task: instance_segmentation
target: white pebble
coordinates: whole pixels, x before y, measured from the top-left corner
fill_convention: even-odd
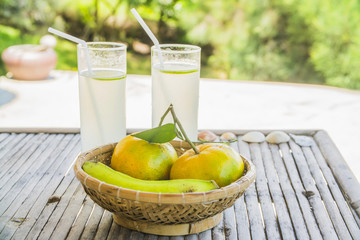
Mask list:
[[[242,138],[243,141],[253,143],[259,143],[265,141],[265,137],[263,133],[256,131],[251,131],[253,132],[249,132],[245,134]]]
[[[282,131],[274,131],[270,133],[266,136],[266,141],[269,143],[276,144],[288,142],[290,139],[289,135]]]

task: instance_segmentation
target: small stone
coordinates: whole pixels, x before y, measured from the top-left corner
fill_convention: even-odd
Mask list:
[[[198,133],[198,140],[208,142],[215,141],[217,137],[217,135],[210,131],[202,131]]]
[[[243,141],[251,143],[259,143],[265,141],[265,135],[263,133],[256,131],[251,131],[253,132],[249,132],[245,134],[242,138]]]
[[[274,131],[270,133],[266,136],[266,141],[269,143],[276,144],[288,142],[290,139],[289,135],[282,131]]]
[[[227,132],[223,133],[220,137],[220,139],[223,141],[232,141],[237,139],[236,135],[234,133],[230,132]]]

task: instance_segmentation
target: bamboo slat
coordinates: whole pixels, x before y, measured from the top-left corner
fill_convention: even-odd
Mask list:
[[[1,142],[0,149],[1,147],[4,143],[6,140],[5,139],[9,138],[9,135],[11,134],[7,133],[1,133],[0,131],[0,144]]]
[[[97,231],[94,239],[100,240],[102,239],[106,239],[108,235],[109,230],[113,221],[111,212],[106,211],[105,210],[98,226],[98,230]],[[126,239],[125,237],[124,239]]]
[[[18,181],[16,185],[18,186],[12,189],[20,189],[16,196],[14,191],[7,193],[16,198],[16,202],[14,200],[3,215],[10,216],[15,219],[23,219],[27,215],[29,210],[33,207],[34,202],[38,199],[41,192],[47,185],[51,176],[41,174],[44,170],[49,171],[55,170],[62,161],[58,162],[56,157],[50,157],[48,160],[43,162],[40,168],[37,169],[31,177],[21,177],[25,179],[31,179],[28,181]],[[54,148],[46,153],[42,152],[45,156],[51,153],[54,156],[59,152],[55,150],[58,148]],[[53,142],[57,144],[60,147],[67,142],[63,140],[61,143],[57,142],[63,138],[63,136],[59,136],[58,140]],[[8,225],[7,228],[9,232],[14,232],[18,229],[12,225]],[[37,161],[35,158],[33,161]],[[10,228],[14,228],[11,231]],[[46,204],[47,199],[45,199]],[[23,224],[20,225],[23,227]]]
[[[229,208],[224,211],[224,225],[225,237],[230,240],[235,240],[238,238],[236,224],[236,220],[235,215],[234,206]]]
[[[0,166],[2,169],[2,165],[11,158],[7,157],[5,157],[8,152],[14,150],[14,148],[21,146],[21,140],[27,135],[25,134],[2,134],[2,136],[7,136],[7,137],[2,139],[0,143],[0,150],[1,148],[0,155]]]
[[[280,148],[283,154],[286,163],[287,169],[292,169],[292,174],[289,176],[302,184],[299,188],[297,192],[298,199],[307,196],[308,201],[317,223],[323,237],[327,239],[337,239],[336,233],[329,217],[327,214],[315,185],[305,161],[302,157],[302,153],[299,152],[295,149],[291,149],[291,152],[288,144],[280,144]]]
[[[0,133],[0,239],[97,239],[160,240],[182,240],[227,239],[231,240],[246,239],[360,239],[360,220],[359,216],[360,196],[359,184],[325,131],[315,130],[288,130],[294,134],[308,136],[313,141],[311,146],[301,146],[292,140],[288,143],[276,144],[243,142],[241,139],[246,130],[238,130],[234,131],[240,141],[229,144],[236,150],[253,162],[257,170],[256,180],[234,204],[223,212],[223,217],[217,226],[201,233],[182,236],[159,236],[130,230],[116,224],[111,213],[103,209],[92,201],[74,175],[72,165],[80,151],[79,135],[75,129],[68,134],[65,130],[49,133],[40,130],[26,133],[19,131],[15,133],[11,131]],[[263,134],[268,134],[271,130],[264,130]],[[220,135],[223,131],[219,129],[216,133]]]
[[[90,239],[94,239],[96,232],[97,232],[98,224],[100,221],[104,213],[104,209],[99,206],[95,204],[93,204],[93,207],[90,213],[90,217],[89,215],[88,221],[79,239],[84,240]]]
[[[244,200],[244,196],[242,196],[234,203],[235,220],[237,228],[237,239],[241,239],[246,240],[251,239],[250,232],[250,230],[248,218],[246,205]],[[234,148],[236,151],[240,152],[239,150],[239,146],[236,141],[235,143],[230,143],[230,146]]]
[[[359,217],[360,215],[360,183],[356,179],[356,178],[348,166],[338,150],[336,146],[325,131],[320,131],[313,135],[318,144],[319,148],[331,169],[334,176],[341,188],[345,196],[348,200],[353,208],[356,212]]]
[[[185,238],[183,239],[188,240],[198,240],[198,234],[192,234],[185,236]]]
[[[309,239],[310,237],[313,239],[321,239],[321,235],[318,227],[314,218],[311,210],[309,204],[306,199],[302,194],[303,190],[301,182],[297,175],[296,169],[292,168],[287,168],[285,163],[286,159],[283,159],[278,146],[277,145],[269,144],[269,145],[276,169],[278,174],[280,185],[284,194],[285,199],[287,203],[287,208],[290,209],[289,214],[291,218],[294,227],[295,233],[298,239]]]
[[[70,231],[67,235],[67,239],[71,240],[71,239],[75,240],[80,239],[82,233],[86,224],[92,209],[94,205],[93,201],[91,200],[89,196],[87,196],[84,200],[81,207],[81,210],[80,210],[76,219],[76,222],[71,226]]]
[[[336,203],[334,200],[327,183],[314,156],[309,147],[303,147],[302,151],[307,162],[311,173],[316,183],[316,185],[322,197],[321,198],[324,204],[333,224],[336,231],[341,239],[350,239],[350,235],[346,225],[343,219]],[[298,146],[295,146],[292,142],[293,148],[298,148]],[[357,237],[360,238],[359,234]]]
[[[211,239],[212,235],[212,230],[207,230],[198,234],[199,235],[199,239]]]
[[[279,181],[278,173],[276,171],[272,157],[270,151],[266,142],[262,142],[260,148],[261,146],[261,151],[264,167],[266,173],[266,177],[268,181],[268,186],[270,191],[277,216],[277,220],[279,223],[280,230],[284,239],[295,239],[294,229],[289,215],[288,208],[286,204],[286,200],[283,195]]]
[[[360,225],[360,221],[357,221],[356,215],[354,216],[350,210],[348,204],[345,199],[333,175],[332,174],[331,170],[327,164],[318,146],[314,144],[311,148],[318,164],[330,190],[336,204],[339,209],[348,228],[351,234],[354,239],[360,239],[360,231],[359,227]],[[305,151],[310,151],[309,149]]]
[[[256,181],[257,193],[258,193],[261,206],[262,214],[264,221],[265,228],[266,234],[268,239],[281,239],[279,231],[278,223],[273,209],[272,200],[270,196],[268,185],[268,181],[265,174],[265,171],[259,144],[257,143],[250,144],[251,158],[256,166],[257,174]]]
[[[220,240],[225,238],[224,227],[224,221],[222,218],[218,225],[214,227],[211,231],[212,231],[212,239],[215,240]]]
[[[265,231],[264,230],[263,221],[259,207],[258,201],[258,197],[255,184],[252,184],[247,190],[244,195],[245,195],[245,201],[247,208],[247,212],[249,221],[251,236],[254,239],[266,239]],[[248,159],[251,159],[251,156],[248,144],[244,142],[240,139],[238,142],[239,146],[239,152]],[[256,184],[256,179],[255,182]]]
[[[51,207],[55,207],[57,202],[54,200],[59,200],[59,199],[68,186],[70,181],[74,177],[69,175],[64,177],[64,173],[66,173],[68,167],[78,153],[79,149],[79,137],[76,136],[71,139],[62,152],[66,151],[67,152],[54,157],[56,164],[53,165],[53,169],[46,171],[36,188],[37,198],[35,202],[31,201],[18,211],[17,216],[22,218],[26,218],[28,220],[21,224],[14,235],[14,239],[21,239],[22,236],[27,236],[27,235],[31,229],[33,234],[36,229],[35,224],[39,227],[47,221],[47,217],[51,214],[50,208],[43,209],[47,204]],[[53,203],[49,203],[49,199],[53,199]]]
[[[18,178],[18,176],[26,170],[26,165],[29,165],[29,163],[26,163],[27,160],[37,148],[40,140],[42,142],[46,137],[45,133],[40,135],[30,135],[23,141],[26,141],[25,144],[13,149],[9,153],[9,154],[4,157],[5,161],[0,170],[0,187],[1,189],[5,188],[9,189],[14,183]],[[12,161],[9,159],[17,159],[17,161]],[[15,178],[11,177],[15,174]],[[10,180],[9,184],[6,183]],[[0,196],[0,200],[1,198],[4,196]],[[19,171],[18,173],[18,169],[20,169]]]

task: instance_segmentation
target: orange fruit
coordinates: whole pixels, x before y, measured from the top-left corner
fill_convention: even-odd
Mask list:
[[[146,180],[165,180],[169,179],[169,175],[172,164],[176,161],[177,157],[176,151],[170,143],[152,143],[130,135],[128,135],[116,144],[111,160],[111,168],[136,178]]]
[[[197,146],[200,153],[196,154],[193,149],[188,150],[176,160],[171,169],[170,175],[170,179],[190,179],[213,180],[221,187],[228,185],[241,177],[244,171],[244,163],[242,157],[232,148],[226,144],[216,143],[205,143]]]

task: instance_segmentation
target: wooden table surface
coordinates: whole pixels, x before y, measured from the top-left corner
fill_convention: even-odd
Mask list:
[[[223,218],[219,225],[199,234],[173,237],[151,235],[129,230],[119,226],[113,221],[112,214],[97,206],[85,193],[79,181],[75,178],[72,166],[80,150],[80,138],[77,132],[65,131],[61,133],[33,133],[22,130],[3,130],[0,134],[0,239],[360,239],[360,185],[326,132],[320,130],[298,131],[289,131],[295,135],[288,143],[270,144],[266,142],[249,144],[241,140],[242,135],[249,131],[233,131],[240,140],[231,145],[255,164],[257,173],[256,180],[236,202],[234,206],[224,211]],[[215,131],[219,135],[226,131]],[[265,135],[270,131],[264,131]]]

